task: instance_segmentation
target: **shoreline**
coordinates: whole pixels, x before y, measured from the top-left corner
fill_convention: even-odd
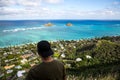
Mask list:
[[[120,37],[120,35],[117,35],[113,36],[106,36],[98,37],[88,38],[76,39],[72,40],[74,39],[64,40],[60,39],[62,40],[48,40],[49,42],[53,42],[66,41],[79,41],[90,40],[94,39],[92,40],[96,39],[100,39],[104,37],[112,37],[110,38],[115,37]],[[34,44],[34,45],[38,43],[36,42],[29,42],[27,43],[20,44],[16,45],[12,45],[3,47],[0,47],[0,49],[5,48],[15,47],[19,47],[27,45]]]

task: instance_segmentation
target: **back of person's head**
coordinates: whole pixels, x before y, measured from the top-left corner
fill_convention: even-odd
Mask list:
[[[50,43],[47,41],[43,40],[39,42],[38,41],[37,48],[38,53],[41,57],[45,58],[50,56],[53,55],[53,51],[52,51]]]

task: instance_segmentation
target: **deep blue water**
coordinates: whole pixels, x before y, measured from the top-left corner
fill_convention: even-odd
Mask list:
[[[85,39],[98,37],[107,36],[116,36],[120,35],[120,20],[18,20],[14,21],[0,21],[0,47],[10,46],[15,45],[24,44],[33,42],[37,42],[41,40],[72,40]],[[55,25],[50,27],[46,27],[43,25],[47,23],[50,22]],[[66,26],[66,22],[67,23],[69,22],[73,24],[74,25],[70,27]]]

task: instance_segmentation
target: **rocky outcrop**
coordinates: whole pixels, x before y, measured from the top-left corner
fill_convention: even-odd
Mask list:
[[[47,27],[53,26],[53,24],[49,22],[49,23],[43,25]]]
[[[72,23],[67,23],[66,26],[72,26]]]

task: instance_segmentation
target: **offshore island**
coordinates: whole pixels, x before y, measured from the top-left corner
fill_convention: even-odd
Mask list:
[[[63,62],[66,68],[67,74],[67,79],[70,80],[74,80],[72,79],[79,80],[119,80],[120,78],[120,36],[116,36],[108,37],[110,36],[106,36],[104,37],[91,39],[79,40],[67,40],[53,41],[49,42],[52,44],[52,48],[54,51],[55,52],[53,56],[54,58]],[[41,61],[38,55],[37,54],[36,47],[36,43],[29,43],[31,44],[27,44],[16,46],[15,46],[0,48],[0,80],[24,80],[25,77],[30,68],[35,65],[40,63]]]
[[[49,22],[49,23],[43,25],[47,27],[53,26],[53,24]]]

